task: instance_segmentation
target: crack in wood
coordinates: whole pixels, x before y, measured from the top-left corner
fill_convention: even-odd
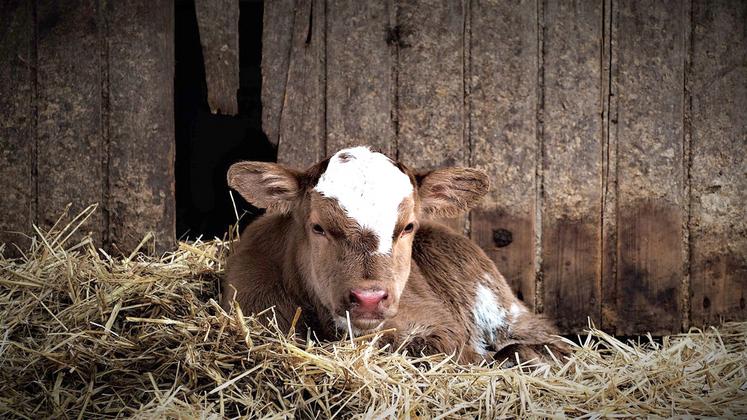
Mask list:
[[[536,133],[535,178],[535,200],[533,208],[534,212],[534,263],[535,279],[534,308],[536,313],[543,313],[545,309],[545,283],[543,265],[543,220],[544,184],[545,141],[544,137],[545,77],[544,71],[545,67],[544,59],[545,55],[545,5],[543,0],[537,0],[536,4],[537,36],[537,83],[536,92],[537,96],[536,115]]]

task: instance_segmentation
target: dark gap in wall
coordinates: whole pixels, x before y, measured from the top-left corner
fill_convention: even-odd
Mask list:
[[[178,0],[175,5],[175,93],[176,159],[175,171],[176,205],[176,232],[179,239],[223,237],[229,226],[237,221],[226,181],[227,168],[234,162],[243,160],[276,161],[277,151],[261,130],[261,47],[263,4],[261,0],[241,0],[240,5],[239,36],[240,86],[238,93],[239,114],[235,116],[215,115],[210,112],[207,102],[207,91],[203,58],[194,4],[194,0]],[[239,216],[244,215],[241,220],[241,228],[261,214],[260,210],[247,203],[234,191],[233,196]]]

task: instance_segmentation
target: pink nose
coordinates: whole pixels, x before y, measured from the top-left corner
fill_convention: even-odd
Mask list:
[[[373,312],[377,310],[379,302],[380,302],[388,297],[387,291],[382,290],[360,289],[355,289],[350,292],[351,303],[357,303],[360,310],[366,312]]]

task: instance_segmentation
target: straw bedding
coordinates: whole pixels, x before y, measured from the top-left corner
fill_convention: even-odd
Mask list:
[[[593,328],[582,338],[570,359],[539,367],[462,366],[446,355],[426,357],[378,349],[375,337],[362,337],[331,343],[293,339],[289,332],[263,327],[253,318],[222,311],[217,302],[218,282],[231,241],[180,243],[179,250],[157,259],[136,253],[127,258],[112,258],[86,241],[70,243],[78,224],[94,211],[93,207],[71,221],[61,220],[50,232],[39,232],[21,259],[0,259],[0,416],[26,418],[102,418],[128,416],[143,418],[296,417],[307,418],[354,417],[431,418],[525,416],[674,416],[741,417],[747,414],[747,323],[728,323],[716,328],[653,340],[649,338],[626,343]]]

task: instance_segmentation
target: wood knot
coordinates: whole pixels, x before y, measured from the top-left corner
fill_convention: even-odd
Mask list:
[[[412,34],[412,31],[406,30],[400,25],[394,25],[396,26],[386,28],[386,34],[385,39],[387,44],[391,46],[395,46],[399,48],[407,48],[412,47],[405,39]]]
[[[500,248],[505,247],[512,243],[513,239],[512,232],[506,229],[501,228],[492,230],[493,236],[493,241],[496,247]]]

